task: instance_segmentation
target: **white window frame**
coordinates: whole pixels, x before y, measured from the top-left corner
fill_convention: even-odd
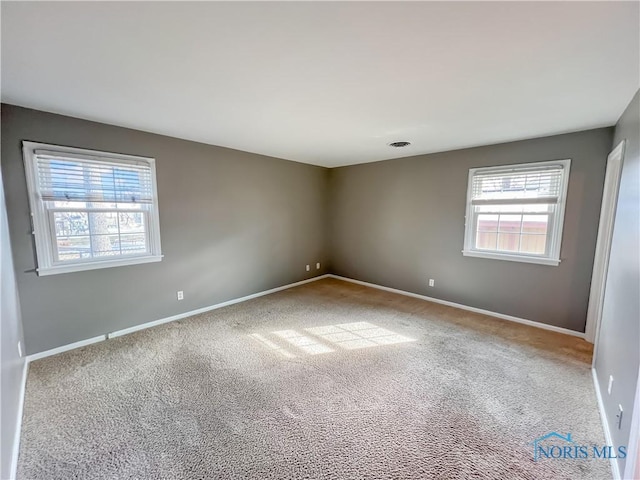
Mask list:
[[[32,224],[32,232],[35,242],[37,261],[36,271],[39,276],[67,273],[113,267],[148,263],[162,261],[161,249],[155,162],[154,158],[120,154],[27,141],[23,141],[23,155],[31,214]],[[149,252],[141,255],[132,254],[125,257],[104,259],[98,259],[94,258],[60,262],[55,262],[57,245],[55,230],[55,224],[51,220],[51,211],[47,209],[38,189],[38,177],[36,161],[36,150],[44,150],[61,154],[68,154],[90,159],[119,164],[124,164],[134,162],[146,162],[150,167],[151,171],[153,200],[148,211],[144,212],[147,223],[146,233],[149,244]]]
[[[561,245],[570,172],[570,159],[559,160],[476,168],[469,169],[465,223],[464,248],[462,252],[464,256],[548,265],[556,266],[560,264]],[[473,178],[478,173],[489,173],[493,171],[503,171],[511,169],[515,172],[521,169],[529,169],[537,167],[547,167],[561,165],[563,169],[561,189],[555,211],[551,218],[547,235],[547,250],[544,254],[538,255],[499,251],[488,251],[475,248],[476,226],[476,217],[472,203]]]

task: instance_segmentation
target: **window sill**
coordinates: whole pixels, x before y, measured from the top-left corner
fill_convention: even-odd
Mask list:
[[[539,264],[556,266],[560,264],[560,259],[545,258],[520,255],[514,255],[496,252],[487,252],[463,250],[462,252],[463,256],[483,258],[498,260],[502,260],[518,262]]]
[[[38,268],[37,271],[38,276],[43,276],[66,273],[107,268],[156,262],[160,262],[164,256],[160,255],[155,255],[153,256],[135,257],[131,258],[112,260],[87,262],[85,263],[62,265],[57,265],[46,268]]]

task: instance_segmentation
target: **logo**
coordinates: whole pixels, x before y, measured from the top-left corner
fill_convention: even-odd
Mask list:
[[[621,446],[616,447],[608,445],[599,446],[597,445],[583,445],[576,442],[572,437],[571,432],[564,435],[557,432],[550,432],[533,440],[529,445],[533,445],[534,452],[533,453],[534,461],[546,459],[577,459],[598,458],[605,459],[626,458],[627,452],[627,446]]]

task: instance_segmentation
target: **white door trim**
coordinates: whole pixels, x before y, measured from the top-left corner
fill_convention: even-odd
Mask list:
[[[627,459],[625,465],[624,480],[631,480],[640,478],[640,372],[639,372],[632,416],[630,435],[627,452]]]
[[[606,284],[606,278],[608,267],[614,224],[625,145],[624,139],[611,151],[607,159],[606,172],[595,254],[585,332],[585,339],[592,343],[596,343],[599,331]]]

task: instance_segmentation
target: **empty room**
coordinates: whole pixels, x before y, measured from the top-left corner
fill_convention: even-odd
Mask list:
[[[640,2],[269,2],[201,2],[1,1],[1,21],[1,453],[0,480],[221,479],[461,479],[640,479]]]

